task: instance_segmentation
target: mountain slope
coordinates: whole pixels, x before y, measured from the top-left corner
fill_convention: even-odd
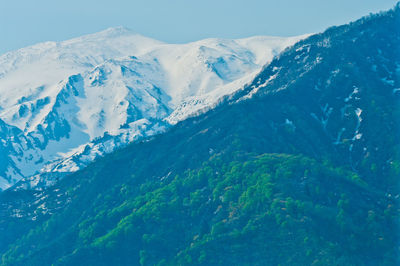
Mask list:
[[[291,38],[259,37],[237,40],[209,39],[187,44],[167,44],[135,34],[125,28],[113,28],[102,32],[58,43],[49,42],[22,49],[0,56],[0,119],[15,133],[7,135],[4,139],[13,145],[1,145],[9,157],[0,173],[1,189],[6,188],[25,177],[19,187],[38,187],[45,186],[53,181],[52,176],[59,177],[83,167],[96,158],[136,139],[154,134],[206,107],[210,107],[217,102],[219,98],[240,88],[258,72],[263,64],[286,47],[297,41],[300,37]]]
[[[83,264],[126,265],[165,265],[188,264],[211,265],[231,264],[254,265],[276,264],[293,265],[399,265],[399,187],[400,163],[398,134],[400,130],[399,60],[400,34],[399,30],[400,8],[399,4],[394,10],[364,18],[351,24],[333,28],[295,44],[266,66],[253,82],[209,112],[179,123],[166,133],[129,146],[101,159],[43,191],[7,191],[1,194],[1,239],[8,239],[0,247],[3,265],[38,264],[72,265]]]

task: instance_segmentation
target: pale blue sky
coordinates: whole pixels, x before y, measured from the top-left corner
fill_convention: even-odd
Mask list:
[[[70,0],[66,1],[48,0],[0,0],[0,53],[45,41],[59,41],[99,31],[109,27],[124,26],[146,36],[164,41],[181,43],[211,37],[238,38],[259,35],[289,36],[322,31],[329,26],[346,23],[369,13],[388,9],[394,6],[398,0],[251,0],[117,0],[110,1],[96,0]]]

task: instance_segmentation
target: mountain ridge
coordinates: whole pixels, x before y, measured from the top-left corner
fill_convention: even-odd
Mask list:
[[[399,28],[400,10],[398,5],[394,10],[364,18],[355,23],[332,29],[298,43],[278,56],[246,87],[207,112],[180,122],[166,132],[132,144],[102,158],[42,191],[6,191],[0,195],[0,224],[2,261],[5,265],[42,264],[70,265],[91,264],[116,265],[237,265],[399,265],[399,231],[400,195],[399,190],[400,160],[398,136],[400,129],[400,95],[393,93],[400,83],[399,69],[400,53],[400,36]]]
[[[14,184],[22,178],[41,178],[36,174],[52,172],[68,172],[77,170],[105,152],[127,144],[143,135],[156,133],[198,111],[211,106],[221,97],[238,89],[251,79],[263,64],[287,46],[304,37],[283,38],[273,37],[258,37],[235,40],[208,39],[186,44],[166,44],[134,33],[124,28],[111,28],[102,32],[72,39],[64,42],[49,42],[7,53],[0,57],[0,119],[11,127],[15,127],[16,135],[7,137],[8,160],[3,162],[2,189]],[[81,153],[85,150],[94,150],[90,155],[78,154],[74,157],[65,157],[65,154]],[[137,120],[144,126],[143,133],[138,126],[131,123]],[[24,186],[30,187],[34,183],[27,181]],[[106,139],[104,143],[98,143],[101,138]],[[115,139],[110,141],[110,135]]]

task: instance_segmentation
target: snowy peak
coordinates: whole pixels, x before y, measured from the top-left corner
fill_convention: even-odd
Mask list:
[[[106,60],[131,55],[136,55],[141,54],[162,44],[161,42],[141,36],[123,28],[112,28],[99,33],[88,35],[62,42],[47,42],[10,52],[0,56],[0,77],[2,82],[0,89],[5,86],[13,88],[23,87],[27,90],[36,88],[35,84],[52,84],[66,78],[70,75],[84,71],[101,63]],[[18,80],[22,73],[27,77]]]
[[[204,109],[213,107],[222,96],[233,93],[252,80],[262,67],[281,51],[304,37],[282,38],[261,36],[237,40],[221,39],[207,39],[185,44],[167,44],[142,36],[122,27],[116,27],[100,32],[61,42],[48,42],[10,52],[0,56],[0,118],[8,127],[7,132],[15,132],[13,138],[16,142],[3,147],[9,155],[0,175],[6,188],[22,177],[28,178],[33,175],[40,179],[40,173],[48,172],[53,173],[76,171],[94,159],[139,138],[161,132],[170,126]],[[45,182],[35,180],[36,184]]]
[[[80,40],[84,40],[82,39],[89,40],[97,40],[100,38],[105,39],[114,38],[122,36],[130,36],[135,35],[145,39],[151,39],[134,32],[133,30],[123,26],[118,26],[114,27],[111,27],[99,32],[85,35],[71,40],[69,41]],[[156,40],[153,41],[157,42]]]
[[[136,33],[129,29],[121,27],[107,29],[98,33],[83,36],[59,43],[60,48],[64,50],[65,49],[75,50],[81,48],[84,53],[94,55],[108,59],[131,54],[134,55],[139,55],[158,46],[163,44],[163,42],[146,37]],[[88,53],[89,48],[92,52]]]

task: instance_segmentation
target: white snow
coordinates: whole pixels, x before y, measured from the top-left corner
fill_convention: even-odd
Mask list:
[[[359,98],[355,96],[359,93],[359,88],[355,86],[353,86],[353,90],[347,98],[346,97],[344,101],[346,102],[346,103],[353,99],[359,100]]]
[[[46,42],[0,55],[0,119],[12,127],[18,128],[31,144],[21,142],[21,138],[15,138],[10,156],[16,167],[26,178],[42,171],[77,171],[81,166],[70,157],[79,155],[81,160],[88,162],[138,138],[163,131],[168,124],[174,124],[204,109],[211,108],[224,96],[231,94],[251,81],[261,68],[284,49],[308,35],[286,38],[259,36],[237,40],[223,39],[207,39],[185,44],[168,44],[139,35],[127,29],[120,27],[62,42]],[[12,174],[0,173],[0,188],[4,188],[22,177],[14,175],[14,181],[10,184]],[[106,132],[111,138],[103,138]],[[267,84],[261,84],[254,91]]]
[[[356,108],[355,113],[357,117],[357,124],[355,129],[355,133],[353,139],[352,138],[353,142],[355,140],[360,140],[362,137],[362,133],[359,132],[362,120],[363,120],[361,116],[362,112],[363,112],[362,109],[358,108]]]

